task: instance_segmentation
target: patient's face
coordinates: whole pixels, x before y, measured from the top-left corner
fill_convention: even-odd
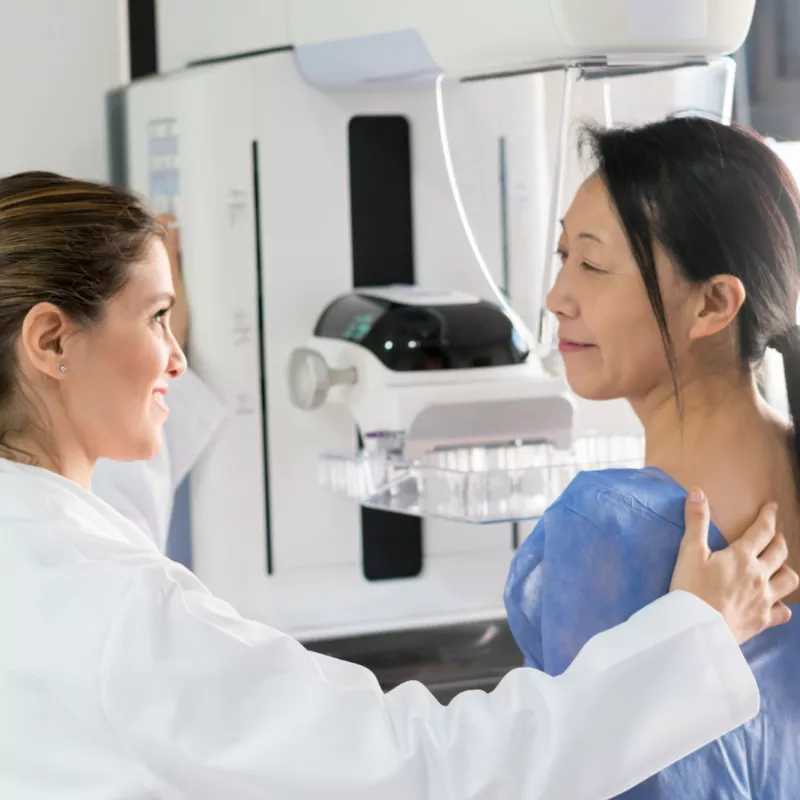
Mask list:
[[[634,401],[663,386],[665,391],[671,391],[672,382],[661,334],[639,269],[604,183],[594,174],[580,188],[564,219],[559,245],[562,267],[547,300],[548,309],[558,318],[559,344],[570,386],[581,397],[600,400],[624,397]],[[688,349],[691,318],[687,310],[690,287],[673,266],[662,249],[656,245],[656,267],[674,350],[679,363]]]

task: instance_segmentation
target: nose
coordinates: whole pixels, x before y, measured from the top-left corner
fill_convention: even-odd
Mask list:
[[[546,308],[558,318],[573,319],[578,316],[578,305],[574,296],[569,287],[569,283],[565,268],[563,265],[557,273],[555,282],[546,299]]]
[[[184,353],[170,329],[168,338],[170,350],[169,358],[166,371],[171,379],[177,378],[185,372],[187,368],[187,361]]]

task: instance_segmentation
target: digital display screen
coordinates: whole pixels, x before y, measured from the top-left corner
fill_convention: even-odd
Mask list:
[[[361,314],[354,317],[345,330],[343,336],[346,339],[359,342],[370,332],[376,318],[370,314]]]

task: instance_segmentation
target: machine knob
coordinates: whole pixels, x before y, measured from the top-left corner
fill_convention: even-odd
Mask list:
[[[291,353],[289,364],[289,386],[292,403],[298,408],[307,411],[319,408],[324,402],[331,387],[338,385],[354,385],[357,381],[357,370],[353,367],[341,369],[330,369],[322,355],[316,351],[308,348],[298,348]]]

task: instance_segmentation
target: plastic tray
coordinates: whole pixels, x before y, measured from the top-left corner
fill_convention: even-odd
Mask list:
[[[432,452],[419,462],[409,464],[392,455],[359,452],[351,455],[331,454],[322,456],[320,462],[320,479],[322,484],[371,508],[424,517],[435,517],[478,524],[536,520],[580,471],[618,467],[639,468],[644,463],[644,440],[642,436],[610,436],[592,435],[580,437],[569,450],[559,450],[547,443],[453,449]]]

